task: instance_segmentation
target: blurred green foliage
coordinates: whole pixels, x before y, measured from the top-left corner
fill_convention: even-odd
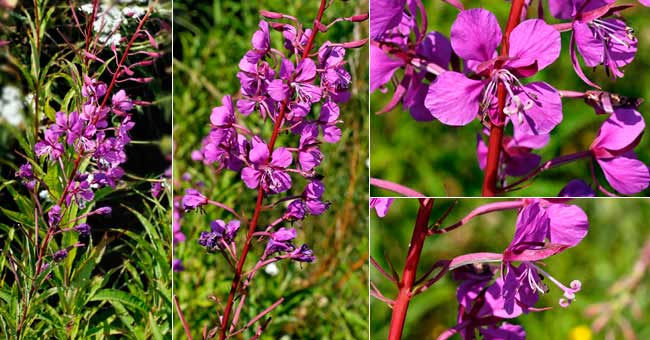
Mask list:
[[[590,326],[596,318],[586,314],[587,307],[597,303],[611,303],[613,307],[622,302],[607,292],[615,282],[630,275],[644,245],[650,246],[650,227],[646,224],[650,216],[650,201],[646,199],[579,199],[570,203],[581,207],[589,217],[590,227],[588,235],[580,244],[544,261],[546,271],[561,282],[567,285],[574,279],[582,281],[582,288],[573,304],[564,310],[557,303],[562,294],[561,290],[546,280],[551,292],[542,296],[536,307],[554,307],[549,311],[526,314],[508,322],[523,325],[530,339],[552,339],[587,340],[591,338],[576,336],[576,332]],[[423,273],[438,260],[446,259],[472,252],[502,252],[512,240],[517,214],[514,210],[487,214],[474,219],[466,225],[447,234],[430,236],[425,242],[419,267],[419,274]],[[448,274],[427,291],[415,297],[410,305],[405,328],[405,339],[435,339],[440,333],[456,324],[457,304],[455,293],[458,284]],[[416,199],[396,199],[384,220],[371,213],[371,255],[385,268],[389,268],[384,253],[392,262],[400,274],[403,267],[418,208]],[[627,308],[613,313],[613,321],[628,320],[638,339],[650,339],[650,326],[647,322],[647,316],[650,311],[650,267],[646,267],[637,288],[628,290],[617,296],[635,301],[640,312],[635,318],[633,308]],[[389,328],[391,311],[384,303],[371,298],[371,338],[385,338]],[[443,223],[443,227],[458,221],[476,207],[495,200],[481,199],[462,199]],[[397,289],[376,270],[371,269],[371,279],[387,298],[394,298]],[[448,199],[437,199],[431,217],[431,223],[437,220],[454,201]],[[599,333],[589,332],[594,339],[603,339],[607,331],[616,331],[615,340],[624,338],[614,322],[606,326],[605,331]]]
[[[308,218],[299,225],[297,243],[307,243],[313,249],[318,261],[312,264],[278,263],[279,274],[274,276],[261,272],[255,277],[241,320],[249,320],[282,296],[287,300],[271,313],[273,319],[263,335],[263,339],[366,339],[368,332],[367,258],[368,254],[367,222],[368,96],[368,48],[349,50],[346,57],[352,77],[352,99],[341,107],[343,137],[339,143],[322,145],[325,159],[319,169],[326,187],[325,198],[333,203],[324,215]],[[240,84],[236,76],[239,60],[250,47],[250,40],[262,18],[257,11],[264,9],[286,13],[296,17],[310,28],[318,8],[318,2],[269,1],[175,1],[174,121],[176,196],[181,195],[187,187],[201,185],[200,190],[210,198],[230,205],[250,216],[254,208],[255,192],[245,188],[237,174],[226,172],[216,174],[214,170],[190,159],[191,151],[199,148],[202,139],[209,131],[209,116],[212,108],[221,105],[222,96],[228,94],[236,95]],[[223,258],[217,254],[208,254],[197,243],[200,232],[208,230],[210,221],[219,218],[228,220],[233,217],[214,207],[207,207],[205,215],[195,212],[183,216],[182,229],[188,240],[175,246],[175,257],[183,261],[186,271],[174,274],[175,293],[193,334],[198,335],[205,325],[210,328],[217,324],[217,305],[209,297],[215,297],[224,305],[231,284],[232,274]],[[316,37],[316,47],[326,39],[340,42],[361,39],[368,36],[367,24],[340,23]],[[334,18],[367,12],[367,1],[347,2],[335,1],[325,13],[324,22],[328,23]],[[252,131],[269,138],[272,124],[262,124],[257,115],[242,120]],[[255,243],[247,261],[249,267],[262,251],[263,244]],[[273,30],[271,38],[273,46],[281,50],[282,37]],[[175,335],[181,337],[185,334],[176,315]],[[300,192],[306,182],[297,179],[292,193]],[[260,224],[270,223],[275,213],[263,214]],[[241,246],[246,233],[240,231],[237,244]],[[278,146],[288,141],[285,136],[279,136]],[[192,177],[189,182],[180,178],[184,174]],[[251,330],[244,335],[253,336]]]
[[[380,116],[374,114],[388,102],[392,94],[390,90],[386,94],[376,91],[371,95],[371,176],[396,182],[412,188],[426,195],[445,197],[452,196],[480,196],[483,177],[476,158],[476,133],[481,129],[478,120],[464,127],[450,127],[437,122],[416,122],[401,106]],[[604,90],[630,97],[640,97],[650,99],[650,73],[646,72],[650,64],[650,26],[646,25],[650,9],[640,6],[623,12],[623,16],[634,30],[639,42],[637,55],[633,63],[624,68],[625,77],[614,81],[608,79],[601,66],[594,72],[583,66],[584,72]],[[551,142],[539,152],[544,161],[588,148],[606,116],[595,116],[593,109],[581,100],[563,99],[564,120],[551,134]],[[583,160],[544,172],[527,188],[509,193],[513,196],[555,196],[571,179],[580,178],[591,183],[588,160]],[[551,66],[524,82],[545,81],[558,89],[584,91],[591,89],[575,74],[569,56],[569,44],[570,32],[562,33],[562,50],[560,58]],[[458,10],[441,1],[430,1],[425,3],[428,11],[429,29],[438,31],[448,37],[451,26],[457,16]],[[466,8],[483,7],[493,12],[503,27],[507,19],[510,5],[506,2],[472,0],[463,2]],[[638,157],[646,163],[650,163],[650,141],[646,136],[636,149]],[[647,101],[638,110],[646,117],[650,107]],[[386,195],[386,191],[372,190],[372,196]],[[545,18],[550,23],[560,22],[549,15]],[[607,182],[599,172],[599,181],[607,187]],[[537,2],[533,3],[530,13],[536,13]],[[650,189],[638,194],[645,197],[650,194]]]

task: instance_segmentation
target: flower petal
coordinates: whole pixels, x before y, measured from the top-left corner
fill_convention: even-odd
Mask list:
[[[579,207],[574,205],[560,204],[552,204],[545,210],[550,220],[550,226],[548,238],[552,244],[560,244],[572,247],[578,244],[586,235],[588,231],[589,224],[587,216],[583,210]]]
[[[476,8],[460,12],[452,26],[450,36],[452,46],[457,55],[464,59],[468,59],[480,61],[486,61],[492,58],[494,52],[502,39],[502,33],[497,20],[493,13],[487,10],[479,8]]]
[[[592,67],[602,64],[604,47],[603,41],[594,37],[594,34],[586,23],[575,21],[573,25],[574,36],[578,50],[587,66]]]
[[[342,135],[342,132],[340,128],[335,125],[324,125],[322,131],[323,129],[323,140],[328,143],[337,143],[340,139]]]
[[[547,134],[562,121],[562,105],[561,98],[556,89],[543,82],[534,82],[524,86],[526,91],[536,97],[536,99],[531,99],[523,93],[519,92],[518,96],[524,101],[528,100],[532,100],[532,107],[526,110],[520,122],[518,118],[513,119],[514,128],[521,130],[516,132],[519,136],[529,134],[536,135]]]
[[[278,147],[280,148],[275,149],[271,157],[271,164],[276,167],[282,168],[286,168],[291,165],[292,161],[292,155],[290,151],[283,147]]]
[[[574,2],[565,0],[549,0],[548,2],[549,6],[549,10],[551,14],[555,17],[559,19],[571,19],[574,8]]]
[[[249,153],[249,158],[252,163],[256,165],[262,165],[266,163],[269,157],[269,151],[268,147],[264,142],[260,142],[253,139],[253,146]]]
[[[402,101],[405,108],[408,108],[413,119],[417,121],[432,121],[434,119],[424,105],[424,101],[428,92],[428,85],[423,83],[422,84],[423,76],[415,75],[411,80],[410,86],[407,89]]]
[[[283,171],[273,171],[271,175],[271,182],[269,185],[269,191],[275,193],[279,193],[287,191],[291,188],[292,182],[290,175]]]
[[[450,63],[452,48],[449,39],[439,32],[433,31],[426,35],[421,44],[416,47],[416,53],[424,57],[428,62],[432,62],[446,69]]]
[[[290,91],[290,89],[288,85],[284,83],[284,81],[280,79],[275,79],[269,83],[267,90],[271,98],[277,101],[281,101],[287,98]]]
[[[431,113],[431,115],[445,124],[455,126],[467,125],[475,119],[479,112],[479,98],[484,87],[482,81],[473,80],[460,73],[450,71],[439,74],[437,78],[429,87],[428,93],[425,99],[425,106]]]
[[[543,242],[549,229],[549,223],[547,215],[538,202],[535,202],[524,207],[520,212],[517,218],[515,234],[511,243],[509,249],[513,246],[523,243],[538,242],[536,243]]]
[[[390,207],[394,200],[393,198],[371,198],[370,201],[370,209],[375,208],[376,212],[379,217],[385,217]]]
[[[406,0],[373,0],[372,5],[370,8],[370,35],[373,40],[378,40],[386,31],[395,27],[401,22],[402,16],[406,2]]]
[[[650,181],[650,172],[648,168],[644,163],[637,159],[636,155],[630,151],[623,155],[617,157],[605,159],[596,159],[601,167],[608,182],[615,190],[623,194],[628,195],[636,194],[648,188]]]
[[[615,151],[624,149],[633,144],[645,129],[645,123],[641,114],[632,108],[617,108],[611,116],[604,122],[599,131],[597,136],[592,144],[591,149],[598,149],[602,148],[611,151]]]
[[[558,195],[558,197],[594,197],[596,194],[594,190],[585,182],[579,179],[573,179],[562,189]]]
[[[371,43],[370,50],[370,92],[374,91],[389,82],[395,71],[404,65],[404,61],[400,59],[393,59],[379,47]]]
[[[254,169],[249,167],[244,167],[246,168],[243,168],[241,173],[241,177],[247,187],[251,189],[257,188],[257,187],[259,183],[260,176],[260,172]]]
[[[538,71],[553,63],[560,56],[561,44],[560,33],[555,29],[540,19],[530,19],[523,22],[516,26],[512,32],[509,39],[510,44],[509,49],[509,55],[512,59],[506,63],[508,68],[523,68],[532,65],[536,62]]]
[[[296,76],[294,81],[299,82],[311,82],[316,76],[317,71],[316,70],[316,65],[312,59],[306,58],[301,61],[298,65],[296,72]]]

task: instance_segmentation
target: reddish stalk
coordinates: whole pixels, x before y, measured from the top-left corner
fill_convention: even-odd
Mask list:
[[[193,340],[190,330],[178,301],[178,297],[174,294],[173,299],[174,303],[179,317],[183,326],[186,335],[189,340]]]
[[[128,43],[118,64],[115,72],[107,90],[103,100],[98,110],[99,112],[107,103],[110,95],[117,81],[118,76],[120,75],[120,71],[125,62],[129,52],[132,46],[139,34],[145,22],[146,22],[152,11],[152,7],[150,6],[144,16],[141,20],[135,31],[135,32]]]
[[[226,340],[227,334],[230,316],[233,307],[235,295],[242,281],[242,273],[244,264],[252,242],[261,210],[263,206],[264,190],[260,185],[258,192],[254,213],[249,225],[248,233],[240,256],[238,260],[230,291],[221,321],[220,333],[219,340]],[[302,55],[303,59],[308,57],[313,45],[315,37],[318,31],[318,26],[325,11],[327,0],[321,0],[319,10],[316,18],[314,22],[312,33],[304,50]],[[273,131],[268,145],[269,149],[269,154],[272,154],[288,105],[288,100],[285,100],[282,104],[279,114],[275,121]]]
[[[498,120],[492,123],[488,146],[488,153],[482,192],[483,196],[490,197],[497,195],[497,188],[499,163],[502,145],[503,134],[505,119],[504,109],[506,101],[506,90],[503,83],[499,82],[497,89],[498,105]],[[512,0],[512,3],[506,27],[505,33],[502,38],[500,55],[504,57],[508,55],[510,33],[520,23],[522,9],[524,8],[524,0]]]
[[[518,186],[530,180],[539,174],[545,171],[565,164],[585,158],[591,157],[593,154],[591,150],[588,150],[579,152],[558,157],[554,159],[550,160],[539,166],[528,174],[522,178],[500,189],[500,192],[507,192],[513,190]]]
[[[428,223],[433,205],[433,199],[426,198],[420,200],[420,206],[410,244],[405,266],[401,280],[398,285],[399,289],[398,295],[394,302],[388,340],[400,340],[402,336],[405,320],[410,300],[412,296],[412,290],[416,277],[418,265],[424,242],[428,234]]]

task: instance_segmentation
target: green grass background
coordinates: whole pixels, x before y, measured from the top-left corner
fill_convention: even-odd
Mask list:
[[[371,94],[371,176],[393,181],[410,187],[430,196],[480,196],[483,176],[476,159],[476,135],[480,126],[477,121],[466,126],[457,128],[444,125],[438,122],[415,122],[407,111],[403,111],[401,105],[392,111],[379,116],[374,114],[390,100],[391,91],[386,94],[376,91]],[[587,68],[583,68],[586,74],[605,90],[626,96],[650,98],[650,74],[647,70],[650,63],[650,27],[647,20],[650,9],[639,6],[625,11],[623,15],[630,26],[634,28],[639,42],[637,55],[633,63],[624,68],[625,77],[614,81],[608,80],[601,66],[594,74]],[[550,142],[540,153],[544,161],[562,155],[587,149],[606,117],[595,115],[593,109],[580,100],[563,99],[564,120],[552,133]],[[528,188],[510,193],[513,196],[556,196],[563,186],[575,177],[591,182],[588,161],[584,160],[545,172]],[[533,77],[527,79],[523,82],[544,81],[558,89],[586,91],[590,88],[574,73],[569,56],[569,43],[570,33],[562,33],[562,52],[558,61]],[[426,1],[425,5],[428,12],[429,30],[437,30],[448,37],[451,26],[459,11],[441,1]],[[509,4],[501,1],[462,1],[467,8],[482,7],[492,11],[503,27],[508,16]],[[646,163],[650,163],[650,142],[646,135],[636,149],[639,158]],[[646,101],[639,109],[646,119],[650,106]],[[372,189],[372,196],[388,195],[387,191]],[[547,20],[552,23],[559,22],[548,15]],[[601,183],[608,186],[603,176],[599,174]],[[531,12],[536,12],[537,3],[535,0]],[[650,189],[638,195],[649,196]]]
[[[338,144],[324,145],[322,149],[326,157],[319,172],[325,175],[326,199],[333,201],[330,210],[321,216],[308,218],[299,225],[297,242],[310,244],[318,258],[314,264],[279,263],[280,273],[273,278],[261,271],[256,278],[242,320],[249,320],[283,295],[286,301],[272,313],[273,320],[264,334],[263,339],[366,339],[368,335],[368,296],[367,283],[368,231],[367,227],[368,91],[368,49],[364,48],[348,52],[347,58],[352,76],[352,99],[341,107],[343,137]],[[221,97],[226,94],[236,94],[240,83],[236,77],[238,61],[250,47],[250,40],[261,18],[258,11],[264,9],[283,12],[296,17],[310,27],[318,8],[318,2],[264,1],[175,1],[174,120],[176,195],[180,195],[188,187],[199,182],[204,184],[202,191],[212,199],[235,205],[238,211],[253,211],[255,192],[246,189],[237,174],[225,172],[217,176],[211,169],[190,160],[190,152],[200,147],[200,141],[209,132],[209,115],[212,108],[221,104]],[[175,247],[175,256],[183,260],[186,270],[174,277],[175,292],[194,335],[198,336],[204,326],[211,327],[216,324],[216,304],[208,298],[213,295],[223,300],[227,297],[232,276],[223,258],[216,254],[208,255],[197,243],[199,233],[208,229],[210,220],[231,217],[212,207],[208,207],[205,214],[191,213],[185,216],[182,227],[188,241]],[[316,46],[325,39],[336,41],[349,41],[367,37],[367,24],[340,23],[318,36]],[[335,2],[325,13],[324,21],[367,11],[367,1]],[[258,117],[254,115],[244,121],[265,136],[270,136],[271,126],[258,124]],[[262,250],[264,244],[255,244],[247,262],[249,267]],[[281,36],[275,31],[271,36],[275,47],[280,49]],[[185,337],[176,315],[175,336]],[[268,222],[276,214],[262,214],[261,226]],[[181,181],[180,176],[186,173],[192,176],[191,183]],[[296,180],[295,190],[301,190],[305,182]],[[288,142],[286,137],[279,137],[278,145]],[[240,233],[238,243],[241,247],[244,233]]]
[[[571,334],[579,327],[589,327],[595,318],[585,315],[586,307],[595,303],[614,301],[607,291],[615,281],[630,274],[644,244],[650,242],[650,229],[647,224],[650,214],[650,202],[646,199],[581,199],[570,202],[583,208],[589,218],[590,226],[588,235],[579,245],[544,261],[546,271],[561,282],[568,285],[575,278],[582,282],[582,288],[573,304],[565,310],[556,303],[562,295],[561,290],[546,280],[551,292],[541,297],[537,307],[552,306],[554,310],[520,316],[510,322],[522,325],[527,330],[528,339],[589,340],[589,337],[579,337]],[[422,274],[438,260],[447,259],[470,252],[502,252],[512,239],[517,215],[515,211],[493,213],[476,218],[464,226],[444,235],[434,235],[426,240],[422,254],[418,273]],[[407,316],[404,339],[435,339],[444,330],[456,325],[457,305],[455,294],[458,284],[447,275],[425,292],[413,299]],[[371,255],[385,268],[389,268],[384,254],[389,257],[401,275],[418,207],[417,201],[413,199],[397,199],[384,219],[379,219],[375,213],[371,213]],[[650,328],[647,319],[650,308],[650,268],[646,267],[638,289],[629,292],[629,297],[637,302],[642,313],[640,318],[635,319],[627,308],[621,313],[614,313],[615,317],[628,319],[638,339],[650,339]],[[386,338],[390,321],[390,310],[384,303],[371,298],[371,338],[376,339]],[[443,226],[452,224],[480,205],[490,201],[486,199],[462,199],[447,219]],[[396,297],[396,289],[374,267],[371,271],[371,279],[388,298]],[[451,199],[437,199],[431,217],[431,223],[437,220],[452,203]],[[605,339],[605,332],[591,334],[593,339]],[[619,330],[610,323],[606,330]],[[614,339],[624,339],[619,331]],[[457,336],[451,339],[461,339]]]

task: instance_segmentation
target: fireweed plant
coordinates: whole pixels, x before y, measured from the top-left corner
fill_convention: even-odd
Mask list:
[[[204,326],[202,338],[217,336],[221,339],[232,338],[247,334],[252,339],[260,338],[271,321],[270,313],[285,301],[282,296],[250,320],[241,320],[246,313],[246,302],[255,301],[256,297],[249,294],[254,279],[259,270],[280,261],[315,262],[316,256],[307,244],[296,244],[297,231],[294,225],[308,216],[321,214],[330,207],[318,169],[325,156],[319,147],[323,143],[337,143],[342,135],[341,126],[343,122],[338,104],[350,98],[351,75],[346,69],[346,50],[365,46],[367,39],[345,42],[326,41],[318,45],[315,38],[340,21],[359,23],[367,20],[368,14],[337,18],[326,24],[322,22],[324,12],[336,2],[322,0],[313,23],[309,28],[291,15],[263,10],[259,28],[252,36],[252,48],[239,60],[237,76],[241,85],[238,96],[224,95],[220,105],[213,109],[210,118],[211,131],[203,140],[201,148],[193,153],[193,159],[212,169],[219,177],[229,171],[236,173],[245,187],[256,193],[256,203],[253,213],[247,216],[234,207],[213,200],[201,194],[201,187],[187,189],[182,199],[175,201],[175,242],[182,242],[186,236],[180,231],[180,217],[191,210],[204,210],[211,205],[228,212],[232,218],[213,220],[194,242],[204,247],[207,254],[220,254],[224,259],[224,265],[232,270],[233,276],[229,293],[225,299],[214,297],[218,304],[216,325]],[[283,51],[271,47],[271,31],[280,32],[283,39]],[[187,320],[176,300],[179,317],[187,336],[191,338],[191,320]],[[255,264],[247,267],[245,262],[254,248]],[[182,262],[175,260],[175,270],[182,270]],[[261,134],[269,130],[273,131],[267,137]],[[277,145],[280,136],[283,146]],[[237,233],[246,237],[237,239]]]
[[[585,68],[603,69],[613,79],[622,78],[624,67],[632,62],[636,54],[638,41],[633,29],[624,22],[625,12],[638,3],[626,4],[612,0],[559,0],[539,1],[535,7],[525,0],[511,1],[508,20],[503,29],[494,14],[488,8],[465,8],[461,1],[444,1],[459,10],[448,37],[437,31],[428,31],[425,7],[421,0],[384,1],[372,0],[371,5],[371,90],[388,91],[390,81],[395,83],[390,102],[377,113],[386,113],[401,104],[417,122],[434,121],[452,127],[471,125],[476,128],[478,164],[484,175],[482,190],[483,196],[492,196],[527,187],[544,171],[579,160],[587,160],[591,176],[565,180],[566,186],[559,195],[566,196],[595,196],[597,191],[608,196],[637,194],[648,188],[650,181],[648,166],[638,159],[634,151],[645,129],[645,120],[638,110],[641,100],[603,91],[601,85],[591,79]],[[547,145],[555,128],[563,121],[562,99],[570,100],[581,99],[589,105],[592,113],[605,118],[589,148],[544,161],[535,151]],[[558,89],[553,84],[529,79],[553,64],[570,62],[587,89]],[[560,58],[562,33],[571,37],[567,49],[571,52],[566,60]],[[601,171],[612,190],[597,178]],[[549,15],[559,19],[558,23],[548,23]]]
[[[0,332],[3,338],[30,339],[45,336],[51,338],[100,338],[118,336],[161,339],[171,333],[171,281],[163,278],[170,276],[168,231],[169,209],[165,207],[171,191],[162,192],[163,180],[143,178],[124,172],[126,157],[139,108],[153,104],[133,97],[134,89],[155,81],[151,69],[164,54],[158,43],[169,38],[168,24],[158,3],[145,6],[123,2],[119,4],[104,3],[96,0],[89,3],[67,2],[54,3],[44,0],[16,8],[13,41],[9,40],[6,58],[31,93],[27,104],[32,123],[27,132],[16,133],[20,149],[15,151],[19,160],[14,179],[3,181],[2,189],[11,195],[13,202],[2,201],[0,245],[2,253],[0,265]],[[146,233],[138,234],[136,230],[116,229],[102,235],[93,231],[93,224],[115,213],[129,215],[128,220],[139,222]],[[115,192],[143,201],[141,208],[105,205]],[[129,254],[129,258],[107,270],[101,266],[105,254],[121,260],[121,252]],[[13,42],[20,33],[29,44],[29,53]],[[110,22],[108,12],[121,14],[119,22]],[[110,32],[103,29],[107,25],[112,25]],[[121,237],[120,245],[112,242]]]
[[[438,340],[447,339],[457,334],[463,339],[526,339],[526,333],[522,326],[513,324],[511,320],[524,314],[548,311],[561,313],[552,306],[542,306],[538,304],[539,296],[557,291],[563,295],[557,302],[560,307],[567,308],[576,297],[581,288],[581,282],[574,278],[568,283],[564,282],[567,278],[554,277],[552,268],[546,266],[542,261],[579,244],[587,234],[589,226],[587,215],[580,207],[570,204],[568,199],[525,199],[506,201],[494,201],[477,207],[460,220],[449,225],[445,220],[457,204],[452,204],[434,223],[429,222],[435,200],[421,197],[410,244],[401,277],[387,258],[391,268],[387,271],[371,256],[371,261],[382,278],[391,281],[399,291],[394,299],[386,296],[371,281],[371,295],[393,309],[388,339],[395,340],[402,337],[410,301],[433,286],[448,273],[458,284],[456,295],[458,306],[457,323],[439,335]],[[516,227],[510,244],[499,253],[481,252],[458,255],[452,258],[439,260],[418,278],[417,271],[423,246],[428,237],[437,237],[460,228],[478,216],[505,212],[511,210],[517,211]],[[380,217],[387,216],[393,198],[372,198],[371,205]]]

